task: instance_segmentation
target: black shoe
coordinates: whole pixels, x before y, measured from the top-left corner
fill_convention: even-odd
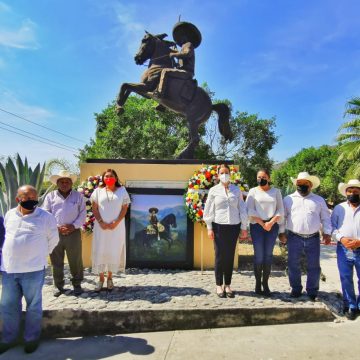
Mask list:
[[[229,298],[234,298],[235,296],[233,291],[229,291],[231,292],[225,292],[226,297]]]
[[[350,309],[345,313],[345,317],[349,320],[355,320],[357,316],[357,310],[355,309]]]
[[[271,296],[271,292],[269,288],[270,287],[264,286],[263,287],[263,291],[262,293],[264,297],[269,297]]]
[[[342,313],[345,317],[345,314],[349,311],[349,307],[347,306],[343,306],[342,309]]]
[[[4,353],[13,347],[17,345],[15,344],[17,343],[13,342],[8,343],[0,342],[0,354],[3,354]]]
[[[297,298],[301,297],[302,293],[300,292],[291,291],[290,296],[292,298]]]
[[[316,297],[318,296],[314,295],[308,295],[309,299],[314,302],[315,300],[316,302]]]
[[[39,340],[37,340],[33,341],[25,342],[24,347],[25,354],[26,353],[32,353],[36,351],[39,345]]]
[[[58,288],[56,287],[53,292],[53,296],[56,297],[58,297],[65,292],[65,289],[63,288]]]
[[[78,296],[82,294],[83,292],[83,290],[81,286],[79,285],[75,286],[74,287],[74,295]]]
[[[224,291],[220,293],[216,292],[216,295],[220,298],[225,298],[226,297],[226,293]]]

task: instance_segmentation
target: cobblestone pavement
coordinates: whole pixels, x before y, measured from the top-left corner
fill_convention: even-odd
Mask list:
[[[313,303],[305,294],[296,300],[289,297],[290,290],[287,277],[283,271],[273,271],[270,281],[270,287],[274,293],[271,298],[265,298],[254,294],[254,277],[251,271],[234,272],[233,276],[232,287],[235,293],[235,298],[219,299],[215,293],[214,271],[204,271],[203,274],[199,271],[168,270],[128,269],[126,274],[113,277],[115,288],[111,291],[107,291],[105,287],[99,294],[94,291],[98,278],[85,268],[83,285],[84,293],[79,296],[74,295],[70,282],[68,269],[66,269],[66,292],[57,298],[53,296],[52,276],[48,268],[43,292],[44,296],[43,302],[45,310],[73,309],[92,310],[124,310],[157,309],[205,309],[271,307],[322,307],[326,306],[336,314],[341,308],[341,296],[336,288],[322,281],[318,299]]]

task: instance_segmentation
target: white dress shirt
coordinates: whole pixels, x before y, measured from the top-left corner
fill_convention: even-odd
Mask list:
[[[233,225],[241,223],[241,229],[246,230],[247,226],[247,212],[245,202],[244,202],[242,193],[238,186],[231,184],[227,193],[224,186],[220,183],[212,187],[209,191],[204,210],[203,218],[206,223],[208,231],[212,229],[212,223],[223,224],[229,224]]]
[[[80,193],[76,191],[72,190],[69,195],[65,199],[58,190],[56,190],[49,193],[45,198],[42,208],[51,213],[55,216],[58,226],[69,224],[73,225],[77,229],[81,228],[85,222],[86,216],[86,204],[84,196]]]
[[[1,270],[10,273],[23,273],[37,271],[44,269],[47,265],[47,256],[53,251],[59,240],[57,225],[54,216],[41,208],[37,208],[31,213],[27,215],[22,215],[17,208],[13,208],[6,213],[4,224],[6,232],[2,255]]]
[[[347,237],[354,238],[360,241],[360,206],[354,208],[346,201],[337,205],[336,205],[331,215],[331,220],[333,232],[332,233],[332,238],[337,241],[340,241],[342,237]]]
[[[285,228],[298,234],[305,235],[313,234],[320,231],[322,225],[324,234],[331,235],[331,228],[330,213],[324,200],[321,196],[311,193],[303,197],[297,191],[292,194],[285,197],[284,200],[284,220],[280,225],[280,233],[284,232]]]
[[[246,204],[249,218],[251,223],[254,224],[257,222],[251,218],[257,217],[263,220],[271,220],[274,216],[278,216],[282,219],[284,215],[284,210],[282,198],[280,190],[276,188],[271,188],[265,192],[257,187],[250,189],[246,199]]]

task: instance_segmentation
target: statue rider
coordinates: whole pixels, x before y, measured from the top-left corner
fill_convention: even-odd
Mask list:
[[[158,238],[159,241],[159,234],[158,223],[158,219],[156,215],[158,213],[158,209],[155,207],[153,207],[149,209],[149,214],[150,212],[149,218],[149,222],[153,229],[154,229],[155,233],[155,234]]]
[[[162,98],[166,89],[167,78],[170,74],[175,77],[186,80],[192,79],[194,77],[195,69],[195,49],[200,45],[202,38],[200,32],[195,25],[187,22],[177,22],[173,29],[173,38],[177,45],[181,47],[181,51],[172,50],[169,56],[178,59],[178,64],[176,68],[166,68],[162,70],[158,87],[154,94],[157,98]]]

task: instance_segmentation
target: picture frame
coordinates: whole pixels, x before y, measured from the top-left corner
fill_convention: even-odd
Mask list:
[[[128,210],[126,218],[126,228],[127,234],[126,239],[127,267],[148,268],[187,269],[193,269],[193,257],[194,229],[192,221],[187,217],[184,201],[185,189],[145,188],[130,188],[126,188],[131,198],[131,203]]]

